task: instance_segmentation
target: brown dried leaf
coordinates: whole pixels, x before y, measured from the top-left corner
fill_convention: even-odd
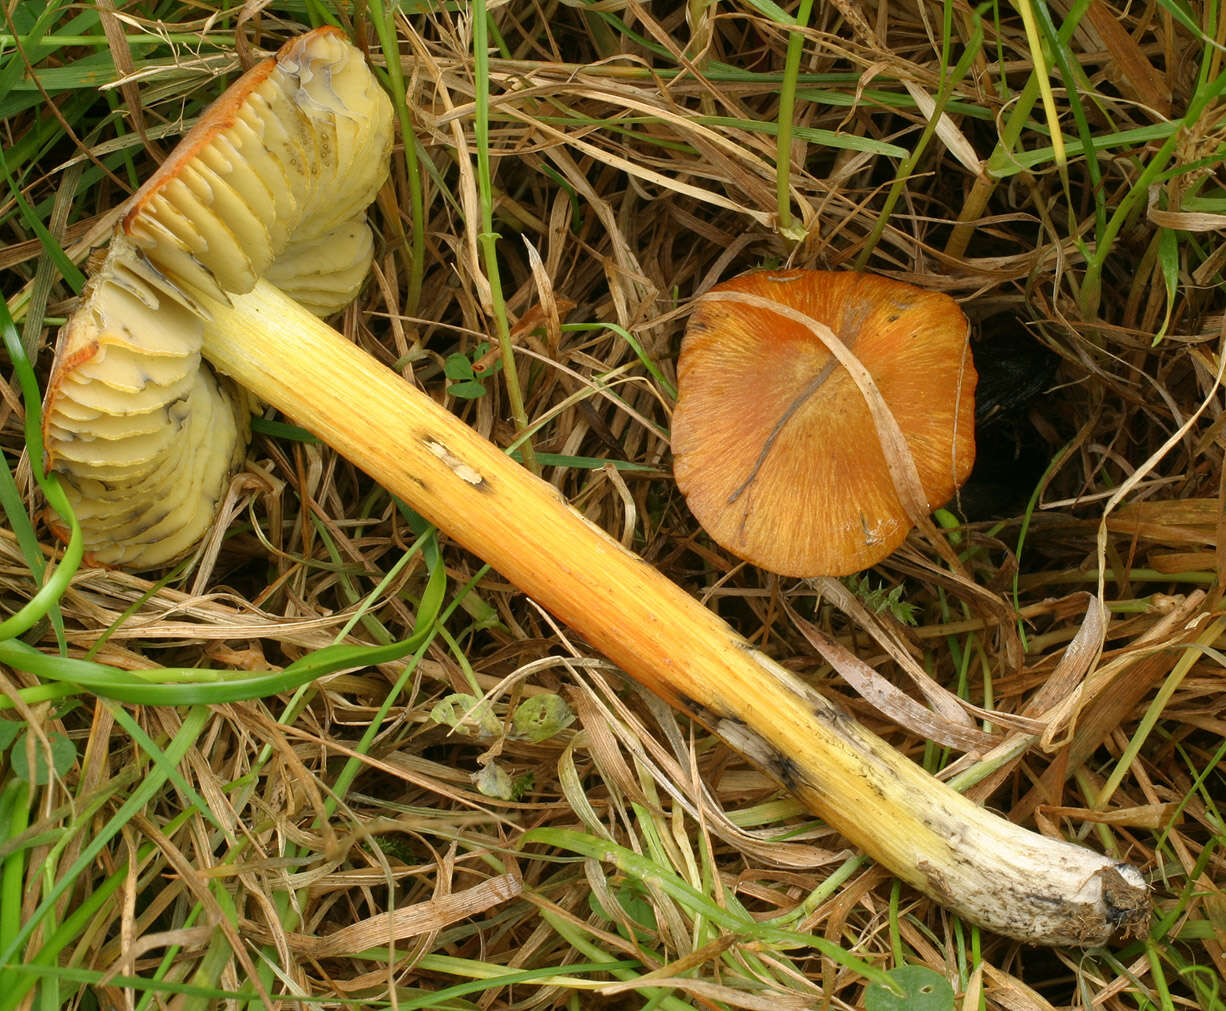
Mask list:
[[[1141,48],[1120,22],[1120,15],[1108,7],[1104,0],[1093,0],[1085,15],[1089,26],[1100,36],[1103,48],[1111,54],[1108,66],[1126,94],[1130,94],[1165,117],[1171,114],[1170,90],[1161,74],[1147,58]]]
[[[988,998],[997,1002],[1006,1011],[1056,1011],[1055,1007],[1033,989],[1014,976],[989,964],[984,962],[984,974],[988,982],[985,988]]]
[[[1150,804],[1102,811],[1081,807],[1052,806],[1040,805],[1035,814],[1041,811],[1045,817],[1053,818],[1065,817],[1080,821],[1151,830],[1160,830],[1170,825],[1177,824],[1181,806],[1175,802]]]
[[[787,610],[793,623],[824,659],[866,701],[894,721],[928,739],[962,751],[986,751],[997,742],[993,736],[953,721],[926,709],[845,648],[827,637],[814,625],[801,618],[788,605]]]
[[[407,938],[442,929],[458,921],[481,914],[518,896],[523,890],[523,881],[518,875],[507,873],[484,881],[475,886],[361,920],[324,937],[299,934],[289,934],[292,949],[310,958],[324,958],[351,955],[373,947],[397,944]]]

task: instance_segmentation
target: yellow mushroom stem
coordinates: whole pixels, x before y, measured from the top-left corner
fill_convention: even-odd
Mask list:
[[[1143,932],[1149,913],[1148,891],[1138,870],[1071,843],[1039,836],[986,811],[920,769],[732,630],[725,622],[569,506],[553,487],[530,473],[386,367],[356,348],[272,286],[263,281],[227,306],[209,300],[203,352],[219,370],[314,433],[571,627],[630,675],[756,762],[843,835],[905,881],[979,925],[1032,943],[1098,945],[1117,933]]]

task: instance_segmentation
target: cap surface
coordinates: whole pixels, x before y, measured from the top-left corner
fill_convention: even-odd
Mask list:
[[[974,458],[973,425],[975,373],[969,353],[967,320],[953,298],[886,278],[850,272],[760,270],[734,278],[700,298],[684,336],[678,368],[679,396],[671,427],[676,481],[701,525],[722,547],[765,569],[792,576],[845,575],[873,565],[900,545],[913,525],[895,487],[877,426],[861,389],[813,328],[795,318],[796,312],[826,326],[867,369],[881,397],[901,428],[929,509],[945,503],[969,474]]]

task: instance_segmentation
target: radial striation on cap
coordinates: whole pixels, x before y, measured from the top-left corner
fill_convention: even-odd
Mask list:
[[[731,279],[699,299],[683,340],[678,369],[679,396],[671,427],[675,477],[693,513],[717,544],[767,570],[791,576],[845,575],[875,564],[899,546],[913,525],[895,485],[882,441],[864,393],[819,336],[821,328],[804,324],[797,314],[828,328],[868,371],[880,396],[902,430],[928,509],[946,503],[969,474],[974,458],[973,423],[975,372],[970,359],[967,321],[953,298],[886,278],[850,272],[761,270]]]

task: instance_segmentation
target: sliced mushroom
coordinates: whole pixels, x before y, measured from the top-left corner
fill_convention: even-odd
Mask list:
[[[337,29],[325,28],[302,36],[245,74],[200,120],[154,176],[135,194],[99,270],[61,336],[43,415],[48,464],[61,475],[93,561],[138,569],[162,566],[191,551],[210,527],[227,483],[245,455],[254,400],[200,363],[207,302],[250,290],[266,272],[321,317],[338,312],[357,294],[373,257],[373,239],[364,212],[387,175],[391,136],[391,104],[360,55]]]

